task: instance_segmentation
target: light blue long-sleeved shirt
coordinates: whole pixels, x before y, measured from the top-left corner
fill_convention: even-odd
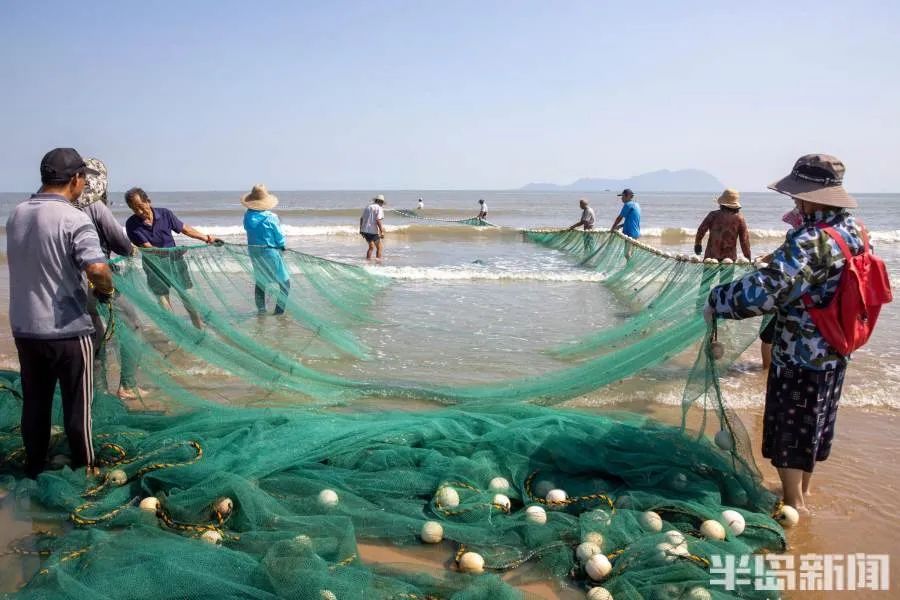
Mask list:
[[[247,241],[257,283],[265,285],[271,282],[283,282],[288,280],[289,276],[280,251],[285,248],[286,240],[278,218],[273,212],[248,209],[245,214],[243,223],[247,236]]]

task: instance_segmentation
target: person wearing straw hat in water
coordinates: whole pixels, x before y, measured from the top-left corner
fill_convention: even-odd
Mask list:
[[[838,408],[849,352],[840,352],[823,334],[825,324],[813,310],[828,306],[842,289],[840,282],[850,260],[869,251],[863,226],[847,210],[859,206],[842,185],[846,167],[837,157],[823,154],[810,154],[799,158],[788,175],[770,185],[770,189],[791,197],[803,217],[803,222],[787,234],[785,243],[774,251],[768,265],[753,270],[741,278],[713,289],[703,314],[710,323],[716,318],[741,319],[774,313],[775,324],[771,367],[768,374],[763,423],[762,453],[778,471],[785,502],[804,514],[809,514],[806,504],[812,473],[817,462],[826,460],[830,455]]]
[[[263,316],[266,312],[266,300],[265,295],[267,287],[273,283],[277,284],[280,291],[273,314],[278,315],[283,314],[290,288],[290,280],[282,255],[286,245],[286,239],[276,214],[271,211],[278,203],[278,198],[268,192],[264,185],[259,184],[241,198],[241,204],[247,208],[243,223],[247,235],[248,251],[254,271],[255,287],[255,302],[258,314]]]
[[[751,260],[749,232],[746,222],[740,212],[741,208],[739,192],[733,189],[727,189],[718,197],[719,210],[711,211],[705,218],[696,232],[694,251],[699,255],[702,251],[702,241],[708,232],[709,237],[704,258],[712,258],[718,260],[728,259],[737,260],[737,244],[739,239],[742,252],[746,259]]]
[[[364,210],[360,218],[359,234],[366,240],[368,247],[366,257],[367,260],[371,259],[374,251],[376,259],[382,259],[383,240],[385,231],[383,226],[385,197],[379,193]]]

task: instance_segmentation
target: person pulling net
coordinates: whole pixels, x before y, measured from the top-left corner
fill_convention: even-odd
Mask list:
[[[428,222],[433,222],[448,223],[481,227],[499,227],[485,219],[478,217],[474,217],[463,219],[446,219],[434,217],[427,217],[420,214],[414,210],[402,209],[391,209],[388,211],[403,217]]]

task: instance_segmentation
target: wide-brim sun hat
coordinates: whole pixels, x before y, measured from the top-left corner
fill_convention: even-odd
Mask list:
[[[736,209],[740,209],[742,206],[740,202],[740,195],[738,191],[730,188],[727,189],[718,197],[717,202],[721,207]]]
[[[856,208],[858,204],[855,198],[850,195],[842,185],[845,172],[845,167],[842,161],[834,156],[823,154],[809,154],[801,157],[796,161],[791,173],[768,186],[768,188],[796,199],[834,207],[847,208]]]
[[[383,204],[386,202],[385,198],[383,194],[379,194],[374,197],[372,201],[375,202],[379,202]]]
[[[256,210],[268,210],[274,207],[278,204],[278,198],[268,192],[265,185],[261,184],[257,184],[252,188],[251,192],[242,196],[241,201],[242,205],[249,209]]]
[[[96,158],[89,158],[84,161],[87,168],[85,172],[85,185],[81,195],[74,204],[79,208],[84,208],[93,204],[99,201],[106,201],[108,187],[108,172],[107,168],[103,162]]]

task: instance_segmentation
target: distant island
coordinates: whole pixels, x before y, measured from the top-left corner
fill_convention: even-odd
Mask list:
[[[604,191],[608,190],[619,191],[625,188],[630,188],[637,191],[695,192],[718,191],[723,190],[725,186],[714,176],[704,171],[695,169],[688,169],[673,171],[663,169],[630,177],[626,179],[582,178],[568,185],[560,185],[549,183],[529,183],[520,189],[528,191]]]

